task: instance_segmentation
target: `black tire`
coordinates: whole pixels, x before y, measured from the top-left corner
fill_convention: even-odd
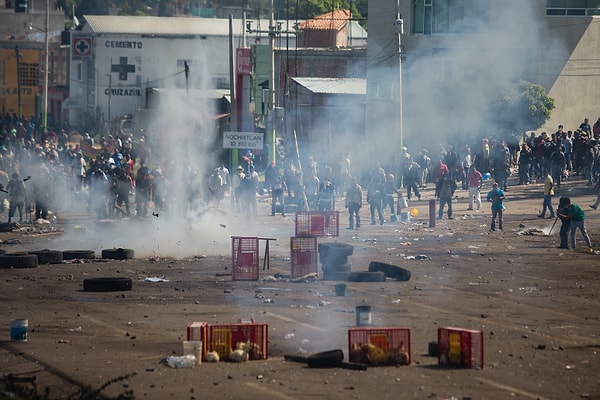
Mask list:
[[[337,254],[334,252],[330,253],[326,253],[328,254],[319,253],[319,262],[324,265],[329,264],[327,265],[344,264],[348,262],[348,256],[340,254]]]
[[[347,256],[351,256],[353,253],[354,246],[349,244],[342,243],[336,242],[330,243],[318,243],[318,252],[325,255],[334,253]]]
[[[349,272],[338,272],[326,270],[324,270],[323,273],[323,280],[332,281],[348,281],[351,273]]]
[[[350,272],[352,264],[349,262],[342,264],[331,264],[323,265],[322,268],[323,272],[327,271],[332,272]]]
[[[29,254],[35,254],[38,258],[38,264],[58,264],[62,263],[63,259],[63,252],[58,250],[42,249],[44,250],[29,251]]]
[[[376,272],[360,271],[358,272],[351,272],[348,277],[348,280],[352,282],[383,282],[387,279],[383,272]]]
[[[307,358],[308,367],[312,368],[331,368],[340,367],[343,361],[344,356],[342,350],[337,349],[313,354]]]
[[[4,255],[0,255],[0,268],[34,268],[38,266],[38,259],[36,255],[22,252],[24,253],[5,253]]]
[[[118,248],[114,249],[102,249],[102,257],[103,259],[126,260],[134,258],[134,249],[129,249]]]
[[[63,253],[63,258],[64,260],[85,259],[94,259],[95,257],[95,251],[93,250],[64,250]]]
[[[83,284],[83,290],[89,292],[100,292],[123,291],[128,291],[132,289],[132,282],[131,278],[119,277],[104,277],[102,278],[90,278],[84,279]]]
[[[0,232],[13,232],[14,230],[19,228],[21,226],[17,223],[15,222],[11,222],[9,223],[0,223]]]
[[[383,272],[386,277],[400,281],[406,281],[410,280],[411,276],[411,272],[401,267],[390,264],[388,264],[374,261],[369,263],[369,272]]]

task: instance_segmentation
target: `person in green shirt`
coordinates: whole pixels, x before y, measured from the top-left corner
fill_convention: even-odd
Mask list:
[[[587,245],[590,252],[593,252],[591,241],[585,227],[585,212],[576,204],[571,202],[571,198],[565,198],[564,207],[561,207],[559,218],[567,217],[570,221],[570,234],[571,248],[576,249],[576,231],[580,230]]]

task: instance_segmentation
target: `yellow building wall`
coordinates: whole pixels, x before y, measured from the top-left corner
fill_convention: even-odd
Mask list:
[[[39,58],[39,50],[19,49],[19,55],[22,71],[27,71],[26,75],[22,75],[22,81],[20,87],[20,114],[19,111],[19,84],[17,70],[17,59],[15,47],[11,49],[5,48],[0,48],[0,110],[3,116],[7,112],[12,115],[13,112],[26,117],[36,116],[35,100],[38,88],[39,75],[40,71],[38,62]]]

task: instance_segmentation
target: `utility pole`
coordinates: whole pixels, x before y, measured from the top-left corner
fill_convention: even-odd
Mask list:
[[[270,161],[274,161],[276,158],[276,143],[275,120],[274,112],[275,104],[275,44],[276,28],[274,18],[274,0],[270,0],[270,11],[269,34],[270,65],[269,72],[269,87],[267,124],[266,126],[267,142],[273,147],[272,151],[273,157]]]
[[[17,66],[17,113],[16,113],[19,119],[21,119],[22,115],[21,108],[21,85],[20,56],[19,47],[15,45],[15,51]]]
[[[403,98],[402,100],[403,93],[402,84],[403,80],[402,75],[402,37],[404,33],[403,28],[403,20],[400,13],[400,0],[397,0],[397,9],[396,20],[394,21],[395,31],[396,36],[397,34],[398,44],[397,54],[398,56],[398,79],[399,77],[398,86],[398,126],[400,141],[400,149],[402,149],[404,145],[403,122]]]
[[[49,0],[46,0],[45,26],[44,33],[44,73],[43,96],[43,111],[42,120],[43,128],[46,129],[47,127],[48,111],[48,95],[49,65],[49,36],[48,32],[49,28]]]

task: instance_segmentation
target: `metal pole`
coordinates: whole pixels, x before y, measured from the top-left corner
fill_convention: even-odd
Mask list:
[[[403,32],[403,21],[401,17],[400,10],[400,0],[397,0],[397,12],[395,24],[396,32],[398,39],[398,71],[399,75],[398,90],[398,125],[400,140],[400,148],[404,147],[403,128],[403,100],[402,98],[403,94],[402,81],[403,83],[402,72],[402,44],[401,44]]]
[[[267,131],[268,138],[267,139],[267,143],[272,146],[272,160],[276,160],[275,151],[276,136],[275,129],[275,116],[274,114],[275,104],[275,42],[276,28],[274,18],[274,0],[270,0],[270,11],[269,34],[270,61],[269,76],[269,96],[268,100]]]
[[[17,64],[17,115],[20,120],[22,116],[21,107],[21,84],[20,63],[20,56],[19,47],[15,45],[15,52]]]
[[[49,27],[49,0],[46,0],[45,30],[44,28],[45,36],[44,65],[44,73],[43,96],[43,111],[42,120],[43,128],[46,129],[47,128],[48,108],[48,95],[49,65],[49,37],[48,33]]]

